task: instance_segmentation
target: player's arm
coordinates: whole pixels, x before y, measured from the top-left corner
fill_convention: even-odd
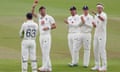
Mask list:
[[[97,22],[96,18],[93,18],[92,24],[94,28],[95,27],[96,29],[96,22],[97,24],[96,20]]]
[[[105,14],[101,15],[103,16],[99,15],[98,17],[101,21],[105,21],[107,19],[107,15]]]
[[[98,15],[97,17],[102,21],[105,21],[106,17],[106,15],[102,16]],[[96,15],[98,14],[94,11],[92,11],[92,14]]]
[[[83,25],[85,22],[84,17],[82,16],[80,18]]]
[[[54,23],[52,24],[50,24],[52,25],[48,27],[44,27],[43,30],[46,31],[52,29],[50,30],[55,29],[56,29],[56,24]]]
[[[68,18],[68,21],[66,18],[64,21],[65,23],[70,25],[71,26],[76,26],[74,27],[79,26],[80,26],[81,22],[80,23],[80,18],[79,17],[75,19],[77,20],[73,23],[70,22]]]
[[[19,34],[21,39],[22,38],[24,37],[24,26],[22,24]]]
[[[85,25],[91,28],[94,27],[95,23],[93,21],[93,17],[91,16],[90,15],[89,20],[88,22],[85,22]]]
[[[55,21],[53,17],[49,17],[50,23],[51,25],[48,27],[43,28],[44,31],[52,29],[50,30],[55,29],[56,29],[56,25]]]
[[[68,20],[66,19],[65,18],[64,23],[69,24]]]
[[[51,26],[51,29],[56,29],[56,24],[54,22]]]
[[[97,28],[96,27],[96,26],[95,22],[92,22],[93,27]]]
[[[37,5],[37,3],[34,3],[32,7],[32,15],[37,18],[37,14],[35,12],[35,8]]]
[[[102,21],[106,20],[101,16],[98,16],[98,18]]]
[[[55,21],[53,17],[50,17],[51,28],[50,26],[51,29],[56,29],[56,25]]]

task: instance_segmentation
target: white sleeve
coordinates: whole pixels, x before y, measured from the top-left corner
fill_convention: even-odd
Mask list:
[[[23,37],[24,29],[24,24],[22,24],[19,34],[21,38]]]
[[[50,24],[54,24],[55,22],[54,18],[52,16],[48,17],[50,18]]]
[[[38,33],[39,29],[38,24],[36,24],[36,35],[38,35]]]
[[[106,14],[102,14],[104,15],[102,16],[105,21],[107,20],[107,15]]]

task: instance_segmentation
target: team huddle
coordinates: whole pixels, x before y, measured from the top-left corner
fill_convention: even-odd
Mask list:
[[[101,71],[105,71],[107,70],[107,66],[106,47],[106,30],[107,20],[107,16],[105,12],[103,12],[104,8],[103,4],[99,3],[98,3],[96,7],[97,8],[97,12],[91,12],[95,15],[94,16],[90,15],[89,12],[89,7],[85,5],[82,9],[83,10],[83,14],[79,15],[77,13],[77,8],[74,6],[73,6],[69,9],[71,14],[64,22],[67,24],[68,28],[68,46],[69,48],[72,61],[67,65],[71,67],[76,67],[78,66],[79,58],[79,51],[83,45],[84,49],[83,67],[86,68],[89,66],[90,58],[91,42],[92,38],[91,33],[93,28],[95,28],[94,40],[93,43],[94,49],[95,66],[90,69],[94,71],[96,70]],[[51,41],[51,30],[56,29],[56,23],[53,17],[47,14],[46,12],[46,8],[43,6],[42,5],[39,9],[39,14],[35,14],[35,8],[37,5],[37,3],[34,3],[32,8],[32,12],[26,14],[27,21],[23,23],[21,28],[20,31],[20,37],[23,39],[21,44],[22,48],[21,52],[22,56],[22,72],[27,72],[28,64],[28,60],[30,56],[32,71],[33,72],[38,72],[36,71],[45,72],[51,72],[52,70],[52,66],[50,57]],[[41,48],[42,58],[42,65],[41,67],[37,69],[36,49],[36,44],[35,40],[38,33],[39,31],[40,33],[39,40]],[[33,20],[33,16],[38,19],[39,24],[35,23]]]

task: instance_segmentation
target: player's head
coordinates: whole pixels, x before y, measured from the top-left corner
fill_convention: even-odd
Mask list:
[[[46,8],[43,6],[42,5],[39,9],[39,13],[43,16],[45,16],[46,12]]]
[[[87,5],[85,5],[85,7],[84,5],[82,9],[84,14],[87,15],[89,13],[89,9]]]
[[[27,13],[26,16],[27,19],[30,20],[33,18],[32,13]]]
[[[77,8],[74,6],[73,6],[69,9],[70,11],[72,16],[76,15],[77,11]]]
[[[102,3],[98,3],[96,7],[97,7],[98,14],[99,13],[101,13],[103,11],[104,7]]]

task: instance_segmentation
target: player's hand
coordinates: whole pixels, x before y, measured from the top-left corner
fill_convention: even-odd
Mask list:
[[[34,0],[34,3],[37,4],[38,4],[38,0]]]
[[[43,30],[45,31],[49,30],[49,27],[44,27]]]
[[[92,11],[92,14],[96,15],[97,13],[94,11]]]
[[[83,17],[84,16],[81,16],[81,20],[84,25],[85,21]]]
[[[45,23],[45,21],[41,21],[41,24],[44,25]]]
[[[35,8],[37,5],[35,2],[32,7],[33,8]]]
[[[93,27],[96,27],[96,24],[93,22],[92,21]]]
[[[63,21],[67,24],[69,24],[67,20],[66,19]]]

